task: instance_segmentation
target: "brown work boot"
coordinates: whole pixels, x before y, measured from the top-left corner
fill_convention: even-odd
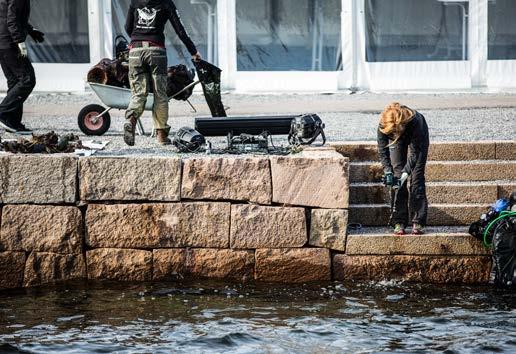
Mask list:
[[[168,133],[167,129],[158,129],[156,130],[157,134],[157,140],[159,144],[164,145],[169,145],[171,144],[171,140],[168,137]]]
[[[135,132],[137,120],[134,116],[130,116],[126,121],[124,125],[124,141],[127,145],[132,146],[136,145],[135,144]]]

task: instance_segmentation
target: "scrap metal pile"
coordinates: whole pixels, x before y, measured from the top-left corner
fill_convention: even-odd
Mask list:
[[[0,151],[12,153],[46,154],[63,153],[72,153],[80,149],[85,149],[79,137],[73,134],[68,134],[61,136],[52,131],[53,132],[41,135],[32,135],[30,139],[20,137],[16,140],[0,141]]]

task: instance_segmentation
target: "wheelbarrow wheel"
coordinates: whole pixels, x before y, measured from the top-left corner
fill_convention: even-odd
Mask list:
[[[100,136],[107,132],[110,128],[111,120],[110,116],[108,112],[104,113],[101,117],[98,117],[101,113],[105,111],[105,108],[99,105],[95,104],[91,104],[83,108],[80,112],[78,116],[78,124],[80,129],[84,134],[89,135]]]

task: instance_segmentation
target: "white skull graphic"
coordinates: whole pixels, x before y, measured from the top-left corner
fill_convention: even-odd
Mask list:
[[[138,13],[138,25],[139,25],[145,28],[154,28],[154,22],[156,18],[158,11],[159,10],[146,8],[141,9],[137,9]]]

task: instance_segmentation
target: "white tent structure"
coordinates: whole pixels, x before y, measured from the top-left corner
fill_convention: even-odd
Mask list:
[[[357,89],[378,91],[389,90],[478,90],[516,88],[516,1],[512,0],[175,0],[186,27],[205,58],[223,68],[223,86],[226,90],[247,91],[331,91]],[[39,0],[32,2],[33,11],[31,22],[47,34],[47,42],[43,45],[30,44],[30,55],[34,62],[38,80],[37,91],[83,91],[86,86],[84,80],[87,70],[102,58],[113,56],[113,43],[117,34],[124,34],[123,28],[129,0]],[[189,54],[170,30],[167,44],[170,63],[188,62]],[[6,90],[5,80],[0,80],[0,89]]]

